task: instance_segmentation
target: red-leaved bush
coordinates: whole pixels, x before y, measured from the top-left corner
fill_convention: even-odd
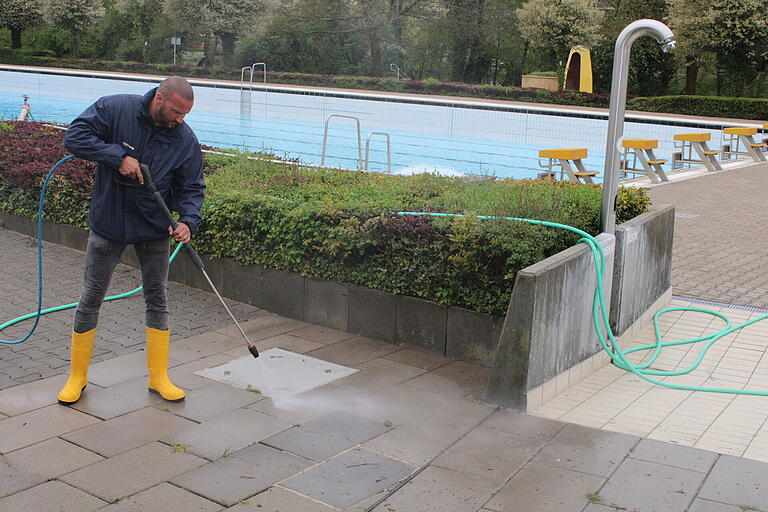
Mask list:
[[[51,127],[39,122],[5,121],[0,124],[0,178],[6,185],[24,190],[30,193],[38,193],[41,187],[43,180],[54,164],[69,153],[64,146],[64,131]],[[96,164],[79,159],[71,159],[60,166],[56,172],[57,177],[64,178],[72,185],[79,189],[89,192],[92,187]]]

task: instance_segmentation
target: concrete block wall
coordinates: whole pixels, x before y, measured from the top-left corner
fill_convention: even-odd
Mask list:
[[[674,207],[670,205],[659,205],[652,210],[618,226],[616,230],[616,255],[613,274],[613,286],[610,305],[611,328],[616,336],[624,335],[638,320],[647,321],[644,315],[663,295],[671,293],[672,254],[675,213]]]
[[[599,353],[603,349],[594,330],[592,313],[594,292],[597,282],[592,251],[584,244],[579,244],[518,272],[500,339],[489,384],[489,400],[501,405],[525,410],[527,405],[527,392]],[[605,251],[605,278],[602,284],[606,301],[611,295],[615,237],[604,233],[596,238]]]

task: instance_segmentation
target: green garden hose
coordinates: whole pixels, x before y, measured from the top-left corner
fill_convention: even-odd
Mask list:
[[[700,308],[688,307],[675,307],[665,308],[655,313],[654,324],[656,343],[636,347],[626,350],[621,350],[610,327],[608,315],[603,294],[604,266],[605,255],[602,247],[593,236],[575,227],[546,221],[511,217],[477,216],[478,219],[489,219],[515,221],[567,230],[583,237],[577,242],[587,244],[593,255],[597,280],[593,304],[593,325],[598,338],[603,348],[609,355],[614,365],[626,371],[630,371],[639,377],[653,384],[673,389],[744,395],[768,396],[768,392],[764,391],[724,388],[704,387],[676,384],[656,379],[650,376],[673,376],[689,373],[697,367],[710,347],[721,338],[733,332],[768,318],[768,314],[756,318],[735,326],[724,314]],[[689,311],[706,313],[720,318],[726,322],[725,328],[711,335],[679,341],[664,342],[659,327],[659,318],[664,314],[673,311]],[[706,342],[695,361],[686,369],[674,371],[647,370],[652,365],[664,347],[695,343]],[[638,351],[653,349],[654,352],[646,363],[636,365],[627,360],[628,354]],[[464,217],[460,214],[416,212],[396,212],[401,215],[445,217]],[[607,333],[602,332],[600,324],[601,318]],[[606,336],[610,341],[610,347],[606,340]]]
[[[42,310],[42,292],[43,288],[42,257],[43,207],[45,195],[49,181],[59,166],[66,161],[74,157],[74,155],[70,155],[63,158],[53,166],[47,175],[43,183],[41,190],[38,207],[37,224],[37,256],[38,278],[38,298],[36,311],[13,319],[0,325],[0,331],[27,319],[35,318],[35,322],[29,331],[24,337],[17,340],[6,340],[0,339],[0,344],[17,344],[22,343],[29,339],[37,328],[41,316],[53,312],[74,308],[77,306],[77,302]],[[117,300],[131,296],[143,290],[143,285],[134,290],[113,296],[105,297],[105,301]],[[169,258],[169,262],[173,261],[182,248],[184,244],[179,244]]]

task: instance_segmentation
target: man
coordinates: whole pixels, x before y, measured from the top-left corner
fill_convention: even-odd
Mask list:
[[[69,379],[58,395],[59,402],[66,405],[76,403],[87,383],[87,374],[93,348],[99,311],[115,268],[125,247],[130,244],[134,246],[140,262],[146,308],[146,348],[149,374],[148,389],[171,401],[183,400],[185,392],[172,384],[167,375],[169,340],[167,290],[169,248],[169,234],[182,243],[188,242],[200,223],[200,211],[205,190],[201,149],[194,132],[182,121],[192,108],[194,99],[192,87],[182,77],[170,77],[144,95],[117,95],[100,98],[71,123],[65,138],[66,148],[78,157],[98,162],[88,219],[90,231],[86,252],[83,290],[75,315],[71,346],[71,362]],[[169,207],[179,214],[178,228],[173,231],[158,206],[144,189],[139,163],[148,164],[154,182]]]

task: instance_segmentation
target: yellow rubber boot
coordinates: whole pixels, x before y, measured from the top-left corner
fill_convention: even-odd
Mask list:
[[[67,382],[58,394],[58,402],[65,405],[73,404],[79,400],[82,390],[87,386],[87,375],[94,344],[96,329],[93,329],[84,333],[72,332],[70,373]]]
[[[147,358],[149,374],[148,386],[149,390],[160,394],[165,400],[172,401],[178,401],[184,399],[185,395],[184,391],[171,383],[168,376],[168,361],[170,334],[169,330],[159,330],[148,327],[146,328],[147,338]]]

